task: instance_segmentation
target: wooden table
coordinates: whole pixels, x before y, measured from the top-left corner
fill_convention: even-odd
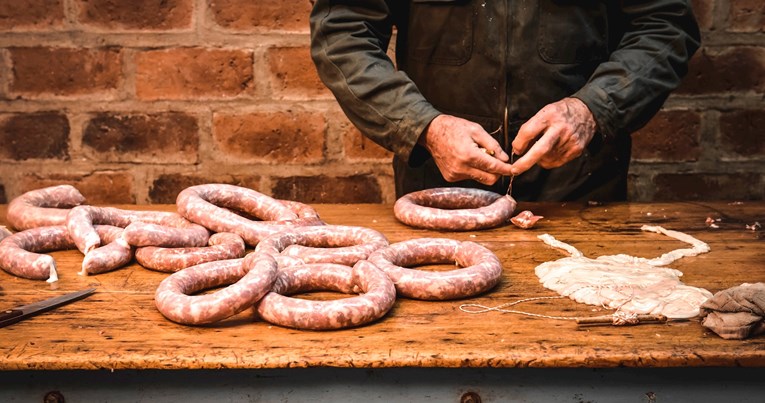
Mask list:
[[[546,217],[530,231],[510,226],[486,231],[451,233],[413,229],[396,222],[390,205],[314,205],[326,223],[369,227],[380,231],[392,242],[421,237],[442,237],[479,242],[494,251],[503,263],[505,271],[500,285],[485,295],[461,301],[433,302],[399,299],[386,317],[368,326],[338,331],[301,331],[273,326],[258,320],[251,309],[217,324],[196,327],[182,326],[166,320],[153,305],[154,290],[166,274],[149,271],[135,264],[110,273],[87,277],[77,275],[82,258],[78,251],[52,252],[58,264],[60,281],[53,284],[16,278],[0,271],[0,308],[10,307],[89,287],[97,287],[97,292],[88,298],[0,330],[0,370],[245,369],[279,369],[301,367],[344,368],[495,368],[538,367],[542,368],[679,367],[765,367],[765,336],[742,341],[723,340],[694,321],[627,327],[578,328],[572,321],[543,319],[497,312],[470,315],[458,309],[463,302],[494,306],[524,298],[556,295],[540,285],[533,269],[541,263],[562,258],[567,255],[542,243],[537,236],[546,232],[577,248],[589,257],[622,253],[649,258],[688,245],[656,233],[640,232],[640,225],[651,224],[691,234],[711,246],[710,253],[681,259],[670,266],[683,272],[683,282],[715,292],[743,283],[765,281],[765,231],[746,229],[756,222],[765,225],[765,202],[687,202],[679,203],[583,205],[574,203],[520,205]],[[518,305],[513,308],[540,314],[556,316],[589,316],[609,312],[562,298]],[[175,206],[117,206],[123,208],[172,210]],[[712,229],[706,222],[707,218],[720,219]],[[0,217],[5,217],[6,206],[0,206]]]

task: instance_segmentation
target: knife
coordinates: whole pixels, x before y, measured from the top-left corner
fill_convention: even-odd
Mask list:
[[[96,288],[87,289],[71,293],[15,308],[7,310],[0,311],[0,328],[10,325],[55,308],[62,305],[79,300],[88,296],[94,292]]]

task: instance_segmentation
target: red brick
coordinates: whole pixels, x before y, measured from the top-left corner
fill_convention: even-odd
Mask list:
[[[392,161],[393,153],[378,145],[368,138],[362,135],[356,127],[346,120],[345,129],[343,133],[343,141],[346,159],[350,161],[364,160]]]
[[[90,158],[101,161],[118,162],[192,163],[197,161],[199,142],[199,127],[195,117],[183,113],[173,112],[142,115],[125,115],[105,113],[95,115],[87,124],[84,130],[82,142],[84,151]]]
[[[728,112],[721,115],[719,123],[720,133],[720,145],[723,150],[735,156],[744,157],[765,157],[765,136],[763,136],[763,131],[765,127],[765,110],[761,109],[754,110],[743,110]]]
[[[754,200],[763,198],[762,174],[753,172],[732,174],[718,173],[659,174],[654,178],[655,192],[654,200],[659,201],[696,200]]]
[[[729,31],[738,32],[765,32],[765,3],[761,0],[734,0],[730,1],[729,24]]]
[[[310,51],[308,47],[275,47],[267,49],[267,59],[271,73],[271,79],[272,87],[277,94],[289,98],[310,99],[318,97],[329,98],[331,94],[321,81],[319,77],[314,64],[310,56]]]
[[[10,52],[13,65],[13,75],[10,88],[12,92],[24,95],[54,95],[61,96],[89,94],[115,90],[122,83],[122,73],[121,50],[116,48],[79,49],[67,48],[36,48],[11,48]]]
[[[654,160],[670,162],[691,161],[698,160],[701,150],[699,143],[700,139],[700,117],[697,113],[689,111],[664,111],[659,113],[643,128],[633,134],[632,158],[638,160]]]
[[[322,175],[322,176],[277,178],[272,193],[276,198],[300,201],[306,203],[380,203],[382,199],[380,187],[377,181],[373,175],[357,175],[346,177],[331,177]]]
[[[31,159],[52,159],[69,160],[69,138],[70,126],[66,116],[56,112],[38,112],[36,113],[14,114],[0,114],[0,159],[21,161]]]
[[[250,31],[256,30],[263,31],[309,32],[308,19],[314,0],[303,0],[286,2],[282,0],[260,0],[256,1],[240,0],[217,0],[209,4],[210,13],[215,22],[221,27],[233,30]]]
[[[133,190],[133,178],[129,173],[121,171],[97,171],[78,174],[74,173],[58,174],[29,174],[22,177],[19,185],[22,193],[35,189],[62,184],[68,184],[77,188],[85,197],[88,204],[132,204],[136,202]]]
[[[189,187],[202,184],[215,183],[224,183],[243,187],[259,191],[260,176],[213,175],[199,174],[163,174],[154,180],[149,191],[149,198],[152,203],[174,204],[177,196],[181,191]]]
[[[691,60],[688,74],[677,92],[683,94],[699,94],[732,92],[765,92],[765,48],[741,46],[720,49],[702,48]]]
[[[64,21],[64,13],[63,0],[11,0],[0,2],[0,30],[4,30],[13,31],[13,30],[34,28],[47,29],[57,28],[62,26]]]
[[[692,8],[698,24],[701,30],[709,30],[713,29],[714,14],[713,14],[716,2],[713,0],[692,0]]]
[[[77,0],[79,11],[79,21],[84,24],[110,29],[129,29],[152,30],[185,28],[190,27],[193,10],[193,0],[134,0],[130,1],[116,0]]]
[[[167,99],[231,98],[252,93],[254,87],[253,78],[253,56],[251,51],[195,48],[155,50],[139,53],[136,57],[136,90],[138,97],[146,100]]]
[[[217,148],[227,156],[243,161],[258,162],[308,164],[321,162],[324,158],[326,123],[324,116],[320,113],[300,111],[287,111],[285,112],[260,112],[243,115],[235,115],[215,114],[214,119],[213,138]]]

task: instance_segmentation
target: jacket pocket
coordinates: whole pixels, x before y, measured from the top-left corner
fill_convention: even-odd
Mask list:
[[[408,57],[413,60],[430,64],[451,65],[462,65],[470,59],[473,49],[475,15],[473,2],[468,0],[412,0],[409,18],[408,47]]]
[[[566,64],[601,61],[608,59],[608,14],[606,4],[600,0],[539,0],[538,4],[539,20],[538,51],[541,58],[548,63]]]

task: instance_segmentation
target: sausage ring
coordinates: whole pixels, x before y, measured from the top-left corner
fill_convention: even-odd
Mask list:
[[[396,291],[392,282],[385,274],[368,261],[360,261],[352,268],[347,266],[329,263],[295,266],[280,270],[271,292],[262,298],[255,306],[260,317],[267,322],[281,326],[299,329],[318,330],[338,329],[359,326],[377,320],[386,314],[394,304]],[[348,294],[361,293],[361,295],[342,299],[323,301],[314,301],[284,296],[303,292],[329,290]]]
[[[372,252],[388,245],[388,241],[383,234],[375,230],[363,227],[334,225],[327,225],[314,227],[302,227],[298,229],[273,235],[261,241],[256,248],[256,252],[277,255],[282,255],[279,260],[291,265],[302,263],[334,263],[349,266],[353,265],[360,260],[366,259]],[[285,256],[296,259],[281,259]],[[285,263],[279,266],[284,267]]]
[[[180,192],[177,198],[176,203],[179,213],[191,221],[199,224],[216,232],[231,232],[240,235],[248,245],[255,246],[265,237],[285,230],[290,226],[322,225],[323,223],[313,209],[302,203],[294,202],[288,204],[247,188],[224,184],[208,184],[189,187]],[[254,221],[235,213],[229,210],[234,210],[257,218],[264,221]]]
[[[510,218],[516,206],[515,200],[509,195],[504,196],[490,191],[468,188],[433,188],[414,192],[403,196],[394,203],[394,215],[400,221],[413,227],[435,230],[465,231],[490,228],[505,224]]]
[[[208,262],[179,271],[165,278],[158,287],[155,294],[155,303],[157,308],[166,318],[177,323],[193,325],[217,322],[245,310],[263,297],[271,288],[277,275],[277,263],[272,255],[251,253],[244,258]],[[189,295],[192,293],[224,285],[228,286],[212,293],[200,295]]]
[[[487,291],[499,283],[502,272],[502,264],[494,253],[480,244],[441,238],[421,238],[396,243],[373,253],[368,260],[376,265],[390,277],[395,285],[399,295],[411,298],[426,300],[445,300],[469,297]],[[463,268],[447,271],[425,271],[406,268],[426,264],[442,264],[455,263]]]

